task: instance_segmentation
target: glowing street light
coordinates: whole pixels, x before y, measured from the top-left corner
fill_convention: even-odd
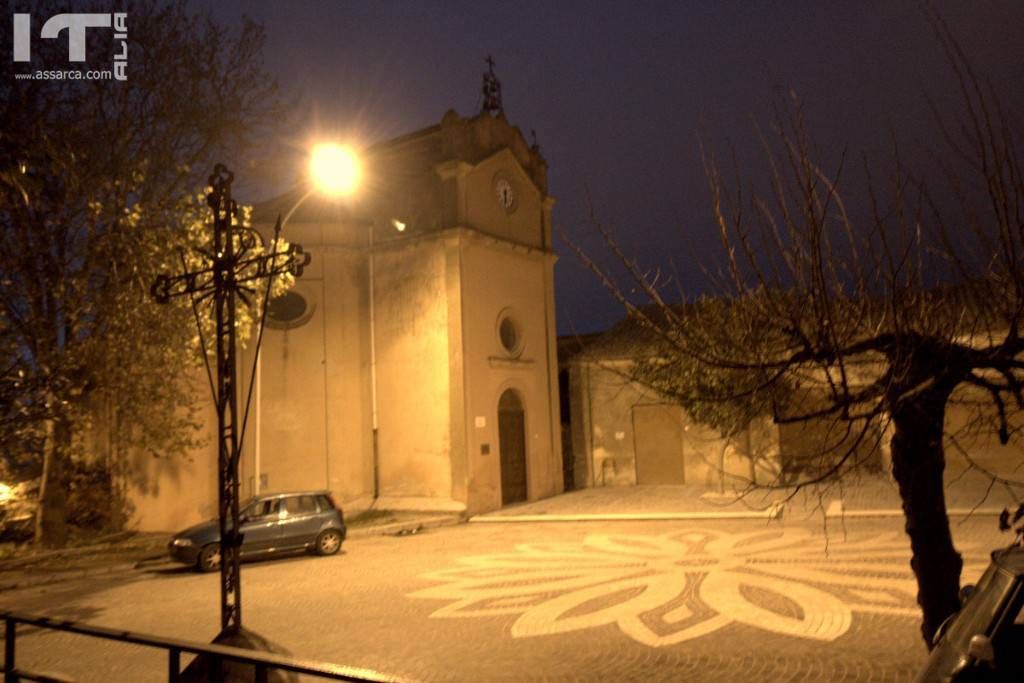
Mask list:
[[[314,194],[335,198],[348,197],[355,193],[360,183],[362,174],[361,165],[357,154],[351,147],[332,142],[324,142],[314,145],[310,154],[308,177],[304,184],[306,191],[300,196],[286,213],[281,221],[282,229],[302,204]]]
[[[338,197],[351,195],[358,187],[361,177],[361,170],[359,160],[356,154],[350,147],[334,143],[320,143],[314,147],[310,160],[310,178],[317,190],[321,193],[329,196]]]
[[[360,161],[355,151],[349,146],[333,142],[321,142],[314,145],[310,154],[308,175],[305,184],[306,190],[279,220],[277,230],[282,230],[302,204],[314,194],[338,199],[352,196],[359,186],[362,174]],[[261,397],[262,375],[262,359],[259,340],[256,347],[255,372],[255,418],[254,467],[256,474],[254,480],[254,492],[258,494],[261,488],[260,470],[261,459],[262,401]],[[262,338],[262,324],[260,330],[260,341]]]

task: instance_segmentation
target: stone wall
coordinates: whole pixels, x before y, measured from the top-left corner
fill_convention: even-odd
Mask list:
[[[570,427],[576,487],[643,484],[699,484],[714,488],[742,486],[753,479],[762,484],[772,480],[778,470],[778,432],[769,421],[759,421],[743,432],[727,439],[714,430],[695,422],[679,407],[630,380],[628,361],[595,361],[570,363]]]

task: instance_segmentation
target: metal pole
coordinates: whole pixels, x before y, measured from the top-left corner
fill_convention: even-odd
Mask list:
[[[180,651],[175,648],[170,648],[168,651],[168,679],[169,683],[179,683],[181,679],[180,664]]]
[[[256,348],[255,404],[254,449],[254,483],[253,490],[255,496],[261,493],[261,444],[262,410],[261,404],[262,398],[262,353],[261,348]]]
[[[218,438],[218,491],[220,539],[221,623],[222,632],[237,632],[241,626],[241,607],[238,541],[238,482],[237,379],[235,356],[236,337],[235,332],[235,244],[233,222],[237,208],[231,197],[232,174],[219,165],[210,180],[213,189],[208,200],[214,212],[214,280],[213,284],[216,333]]]
[[[375,335],[375,261],[374,238],[374,223],[369,223],[368,228],[369,258],[368,272],[369,276],[369,320],[370,342],[371,406],[373,487],[374,503],[380,496],[379,466],[378,433],[378,412],[376,366]]]
[[[5,683],[17,683],[18,677],[16,673],[15,654],[16,623],[14,619],[8,618],[5,621],[5,657],[4,662],[5,674],[4,679]]]

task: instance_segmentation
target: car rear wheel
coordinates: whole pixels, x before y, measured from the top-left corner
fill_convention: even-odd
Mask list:
[[[342,545],[342,538],[340,532],[335,529],[326,529],[317,536],[315,547],[316,553],[323,556],[336,554]]]
[[[213,571],[219,567],[221,556],[219,544],[208,544],[202,548],[197,560],[197,569],[202,572],[208,572]]]

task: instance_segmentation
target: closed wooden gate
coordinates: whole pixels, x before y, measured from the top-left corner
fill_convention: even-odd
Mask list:
[[[498,414],[502,500],[503,505],[527,500],[527,479],[525,437],[525,418],[522,403],[518,396],[512,389],[504,391],[499,401]]]
[[[672,405],[644,405],[633,407],[633,420],[637,484],[681,484],[685,483],[682,437],[683,437],[680,407]]]

